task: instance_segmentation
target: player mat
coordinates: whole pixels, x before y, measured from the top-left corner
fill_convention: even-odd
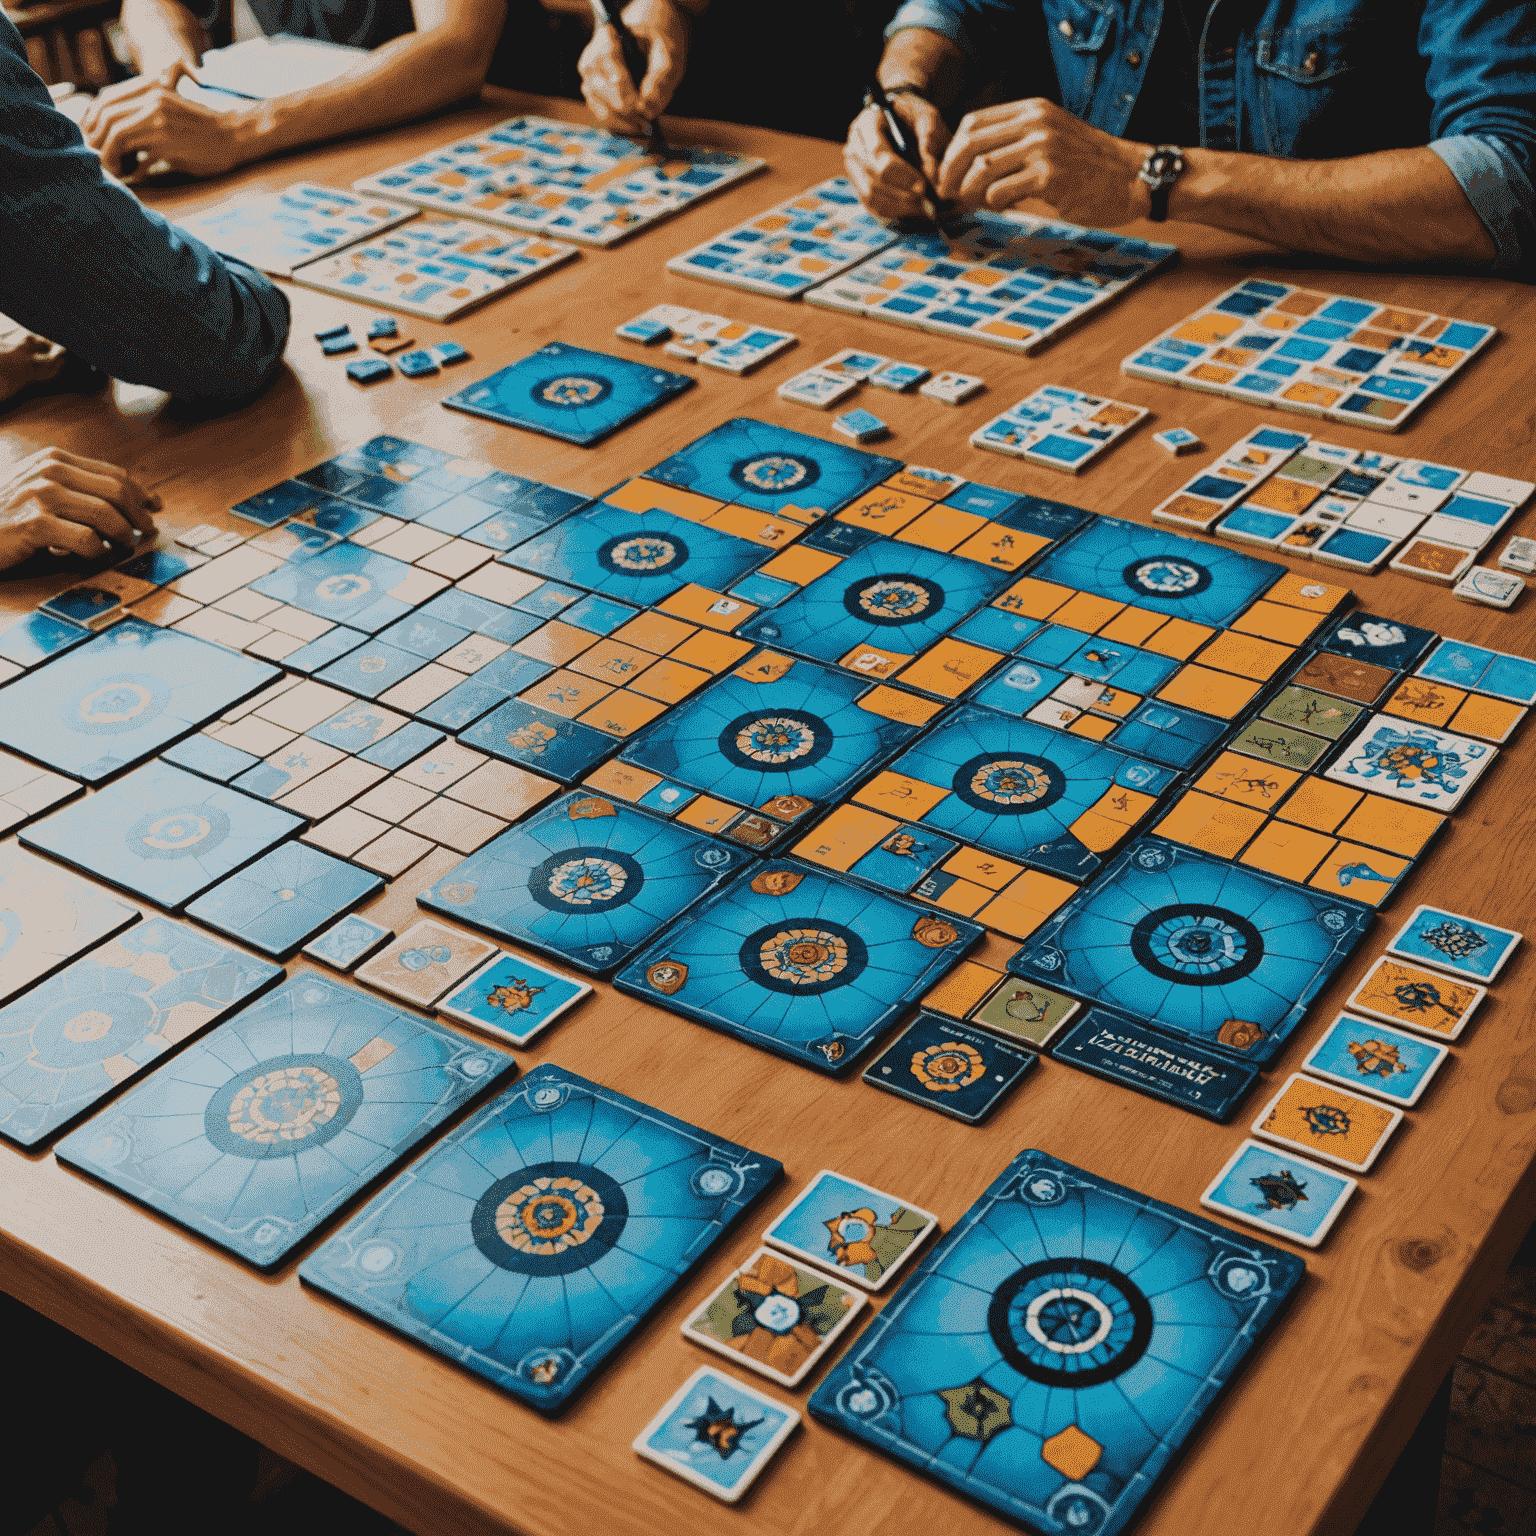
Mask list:
[[[833,1369],[809,1401],[811,1415],[1032,1529],[1081,1531],[1107,1536],[1125,1529],[1164,1472],[1275,1322],[1306,1271],[1302,1259],[1034,1151],[1021,1152],[932,1251]]]
[[[558,1412],[711,1251],[782,1172],[780,1163],[550,1064],[543,1064],[479,1111],[409,1167],[299,1269],[301,1278],[545,1412]]]

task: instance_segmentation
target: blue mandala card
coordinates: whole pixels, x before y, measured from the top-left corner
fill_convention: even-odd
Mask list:
[[[345,973],[394,936],[393,931],[353,912],[303,946],[303,953]]]
[[[782,1171],[780,1163],[547,1063],[481,1109],[403,1172],[300,1268],[301,1279],[471,1370],[545,1413],[558,1411],[721,1240]]]
[[[342,912],[384,888],[383,878],[299,841],[289,841],[224,880],[187,906],[187,915],[276,959],[285,959]]]
[[[436,1011],[521,1048],[566,1011],[594,991],[591,985],[516,956],[502,953],[436,1003]]]
[[[692,377],[553,341],[526,358],[442,400],[448,407],[587,447],[694,385]]]
[[[144,1071],[149,1065],[284,976],[281,967],[250,957],[166,919],[155,917],[99,946],[0,1011],[0,1136],[29,1147],[39,1144]]]
[[[374,633],[408,614],[432,589],[422,590],[421,578],[427,574],[407,564],[345,540],[310,558],[297,563],[287,563],[250,584],[251,590],[354,630]]]
[[[863,1082],[969,1124],[978,1124],[998,1106],[1039,1058],[1032,1052],[1020,1050],[983,1031],[927,1013],[923,1013],[862,1073]]]
[[[505,832],[444,875],[417,898],[423,908],[551,954],[596,975],[613,969],[732,873],[753,861],[749,852],[595,795],[569,794]]]
[[[791,859],[758,863],[674,925],[614,978],[620,989],[826,1073],[846,1071],[908,1005],[945,975],[983,935],[980,926],[851,883]]]
[[[1490,982],[1497,976],[1521,940],[1521,933],[1431,906],[1421,905],[1387,946],[1388,952],[1401,958],[1426,964],[1478,982]]]
[[[512,1059],[425,1019],[396,1011],[343,984],[304,974],[281,985],[182,1051],[57,1145],[59,1161],[108,1184],[262,1269],[271,1269],[376,1176],[406,1155],[480,1091],[516,1072]]]
[[[1281,1313],[1306,1271],[1302,1259],[1032,1150],[1020,1153],[927,1257],[812,1394],[811,1415],[1030,1529],[1111,1536],[1127,1528],[1155,1485]]]
[[[0,690],[0,744],[94,785],[139,762],[279,678],[281,670],[178,631],[152,625],[130,616],[113,628]]]
[[[26,846],[63,860],[107,882],[175,911],[226,876],[307,825],[301,817],[158,761],[138,769],[86,798],[25,829],[19,836]]]

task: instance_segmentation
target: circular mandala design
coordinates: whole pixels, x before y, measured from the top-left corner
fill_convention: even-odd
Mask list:
[[[833,744],[833,732],[822,718],[803,712],[770,714],[750,711],[729,722],[719,734],[716,744],[726,760],[738,766],[764,772],[787,772],[814,764],[825,756]]]
[[[131,673],[123,673],[104,679],[79,701],[67,701],[60,709],[60,721],[73,732],[91,735],[112,735],[140,729],[163,713],[169,701],[171,690],[163,679]]]
[[[1185,985],[1206,986],[1226,984],[1251,974],[1265,957],[1263,938],[1251,922],[1226,908],[1205,904],[1181,903],[1152,910],[1137,923],[1131,934],[1131,951],[1142,967],[1161,979]]]
[[[624,853],[599,847],[575,847],[551,855],[530,872],[527,889],[534,900],[549,910],[568,915],[611,910],[634,901],[644,883],[645,875],[637,860]]]
[[[952,779],[952,789],[968,806],[997,815],[1026,815],[1049,809],[1063,796],[1068,782],[1066,773],[1054,762],[1041,755],[1011,757],[984,753],[969,760],[957,769]]]
[[[847,612],[857,619],[883,627],[898,627],[932,618],[941,611],[945,602],[945,592],[935,581],[909,573],[889,573],[850,585],[844,593],[843,604]]]
[[[358,1070],[346,1059],[321,1053],[274,1058],[258,1063],[224,1085],[211,1097],[205,1110],[205,1133],[219,1150],[250,1158],[288,1155],[321,1146],[345,1129],[363,1102],[364,1090]]]
[[[732,465],[729,474],[734,482],[745,489],[771,495],[807,488],[819,479],[820,467],[813,458],[788,452],[773,452],[741,460]]]
[[[1141,558],[1122,569],[1122,579],[1127,586],[1143,595],[1168,599],[1183,599],[1204,591],[1211,585],[1212,575],[1207,567],[1181,556],[1161,555]]]
[[[995,1290],[988,1311],[988,1329],[1008,1363],[1031,1380],[1044,1385],[1080,1389],[1110,1381],[1132,1367],[1145,1352],[1153,1333],[1153,1315],[1145,1295],[1129,1280],[1108,1264],[1083,1257],[1042,1260],[1016,1271]]]
[[[537,406],[577,409],[596,404],[612,394],[613,386],[610,380],[595,375],[566,374],[543,380],[535,384],[530,391],[532,399]]]
[[[629,1215],[624,1191],[612,1178],[595,1168],[563,1160],[528,1166],[495,1182],[480,1197],[471,1216],[471,1234],[481,1253],[500,1268],[535,1275],[564,1275],[589,1266],[604,1256],[619,1239]]]
[[[230,817],[215,807],[204,804],[147,813],[131,826],[124,840],[131,852],[144,859],[171,860],[206,855],[221,845],[230,833]]]
[[[763,987],[776,992],[801,996],[818,995],[850,984],[868,964],[868,950],[858,935],[841,924],[820,918],[809,917],[799,921],[792,919],[760,928],[744,940],[737,954],[743,972]]]
[[[651,533],[627,534],[607,540],[597,551],[598,564],[612,573],[642,578],[671,573],[688,560],[690,552],[686,544],[674,534]]]
[[[119,1047],[102,1044],[117,1030],[117,1042],[141,1041],[156,1011],[140,992],[116,991],[86,999],[67,997],[46,1010],[32,1028],[30,1058],[41,1069],[63,1071],[96,1063]]]

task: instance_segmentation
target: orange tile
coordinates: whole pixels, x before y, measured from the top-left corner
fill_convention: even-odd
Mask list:
[[[1505,742],[1528,711],[1516,704],[1474,695],[1461,707],[1452,723],[1452,729],[1456,732],[1499,743]]]
[[[1103,740],[1117,728],[1117,721],[1094,714],[1083,714],[1066,727],[1068,732],[1088,739]]]
[[[723,508],[708,519],[708,527],[772,548],[780,548],[789,544],[802,530],[802,524],[751,509],[732,505]]]
[[[1156,803],[1157,796],[1113,785],[1099,799],[1090,810],[1125,828],[1133,826],[1140,822]]]
[[[1036,871],[1027,871],[975,915],[988,927],[1017,939],[1027,938],[1076,892],[1077,887],[1067,881]]]
[[[752,643],[707,630],[701,630],[672,649],[670,659],[717,674],[734,666],[753,650]]]
[[[1297,646],[1303,643],[1321,623],[1321,616],[1261,599],[1231,622],[1230,629],[1284,645]]]
[[[1293,516],[1300,516],[1322,493],[1320,488],[1305,482],[1276,478],[1272,478],[1249,494],[1244,503]]]
[[[1227,631],[1216,636],[1199,654],[1199,664],[1262,682],[1273,677],[1295,654],[1294,648],[1275,644],[1254,636]]]
[[[556,620],[550,620],[511,647],[519,654],[560,667],[582,653],[593,644],[594,637],[590,632]]]
[[[871,679],[883,679],[893,676],[895,672],[911,660],[910,655],[898,652],[885,650],[872,646],[859,646],[845,654],[839,661],[840,666]]]
[[[665,655],[697,632],[694,626],[651,612],[640,613],[607,638],[659,655]]]
[[[1143,647],[1153,634],[1167,622],[1167,616],[1137,607],[1131,606],[1125,608],[1099,630],[1100,637],[1116,643]]]
[[[1050,543],[1049,539],[1009,529],[1001,524],[989,522],[953,551],[956,556],[971,559],[998,569],[1012,570],[1023,564]]]
[[[954,699],[983,677],[1004,658],[1002,654],[951,638],[946,638],[939,641],[898,675],[902,684]]]
[[[987,526],[988,519],[956,508],[940,505],[932,508],[911,522],[896,535],[897,542],[911,544],[946,553],[953,550]]]
[[[739,808],[704,795],[689,803],[673,820],[709,834],[719,834],[740,812]]]
[[[621,687],[637,676],[658,659],[653,654],[605,638],[598,642],[571,662],[571,670]]]
[[[829,869],[845,872],[856,862],[899,828],[900,823],[893,819],[853,805],[844,805],[836,809],[810,833],[799,841],[791,850],[795,856]]]
[[[1307,883],[1312,887],[1376,906],[1390,894],[1399,878],[1411,867],[1411,861],[1341,840]]]
[[[632,803],[665,781],[659,775],[624,764],[615,759],[593,770],[582,782],[582,788]]]
[[[1023,867],[969,846],[963,846],[941,866],[943,872],[985,887],[994,892],[999,891],[1023,871]]]
[[[1449,728],[1449,723],[1458,708],[1469,697],[1465,691],[1426,679],[1410,677],[1401,684],[1381,707],[1385,713],[1436,727]]]
[[[964,880],[955,880],[939,897],[931,899],[931,904],[950,912],[966,917],[972,917],[993,898],[994,893],[986,888]]]
[[[775,681],[784,676],[796,665],[795,659],[787,655],[764,649],[755,654],[747,661],[735,669],[735,675],[749,682],[760,684]]]
[[[1366,797],[1359,791],[1316,776],[1303,779],[1276,814],[1280,819],[1324,833],[1336,833],[1347,816]],[[1260,771],[1269,772],[1267,765],[1261,765]]]
[[[843,557],[799,545],[793,545],[758,569],[763,574],[805,586],[841,563]]]
[[[1196,789],[1272,814],[1288,790],[1302,777],[1297,771],[1263,762],[1226,750],[1194,784]]]
[[[1240,858],[1241,863],[1300,883],[1306,881],[1335,847],[1334,838],[1276,820],[1268,823],[1251,842]]]
[[[1425,807],[1407,804],[1374,794],[1367,794],[1360,805],[1337,829],[1339,836],[1408,857],[1416,856],[1426,847],[1446,821],[1446,817]]]
[[[964,1019],[1005,977],[1006,973],[967,959],[958,965],[922,998],[922,1006],[957,1019]]]
[[[1182,668],[1158,690],[1157,697],[1170,704],[1183,706],[1223,719],[1234,719],[1259,692],[1261,686],[1255,682],[1190,664]]]
[[[1265,594],[1266,601],[1302,609],[1325,617],[1352,595],[1347,587],[1323,582],[1309,576],[1289,573],[1278,580]]]
[[[666,704],[677,703],[711,680],[711,674],[701,669],[688,666],[670,657],[657,663],[629,682],[628,686],[633,691]]]
[[[524,691],[519,697],[525,701],[564,717],[574,719],[590,706],[614,691],[612,686],[561,668]]]
[[[1155,826],[1156,834],[1224,858],[1234,857],[1264,822],[1264,813],[1192,790],[1186,793]]]
[[[836,520],[870,528],[890,537],[915,520],[933,504],[930,499],[909,494],[881,485],[836,515]]]
[[[605,504],[636,513],[659,510],[696,522],[703,522],[721,507],[724,503],[674,487],[637,477],[607,494],[603,499]]]
[[[951,792],[947,789],[934,786],[908,776],[887,770],[881,773],[852,797],[857,803],[892,814],[908,821],[918,821]]]
[[[1026,617],[1044,619],[1049,617],[1076,593],[1075,589],[1064,587],[1026,576],[993,600],[992,606]]]
[[[1126,605],[1094,594],[1079,591],[1051,616],[1053,623],[1092,634],[1096,633],[1119,614]]]
[[[1239,318],[1224,314],[1208,313],[1193,318],[1178,328],[1173,334],[1177,339],[1201,345],[1208,345],[1225,341],[1242,327],[1243,321]]]
[[[757,606],[694,584],[689,584],[657,603],[657,608],[683,620],[723,633],[728,633],[753,616],[758,610]]]
[[[884,685],[873,689],[858,701],[858,707],[887,719],[914,725],[927,724],[945,706]]]
[[[1145,643],[1144,648],[1158,654],[1179,660],[1186,660],[1206,641],[1217,632],[1211,627],[1178,618],[1170,618]]]

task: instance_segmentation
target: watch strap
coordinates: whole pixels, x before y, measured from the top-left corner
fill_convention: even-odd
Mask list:
[[[1157,145],[1146,158],[1137,176],[1149,189],[1149,217],[1154,222],[1166,222],[1171,190],[1186,167],[1182,152],[1178,145]]]

